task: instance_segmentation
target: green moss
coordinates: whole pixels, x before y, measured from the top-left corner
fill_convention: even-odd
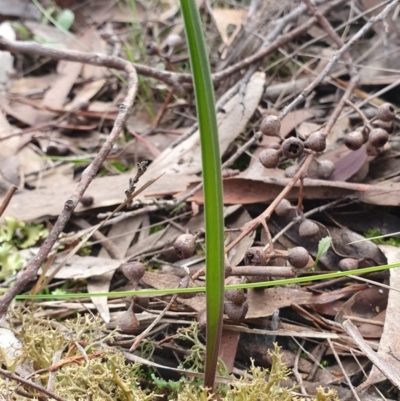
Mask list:
[[[400,238],[392,237],[376,238],[381,236],[382,234],[380,230],[378,229],[369,229],[371,230],[367,230],[364,234],[365,238],[370,238],[372,242],[373,242],[378,245],[390,245],[398,247],[400,247]]]

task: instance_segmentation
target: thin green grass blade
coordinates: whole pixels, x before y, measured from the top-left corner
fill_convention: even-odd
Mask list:
[[[197,287],[193,288],[182,288],[160,289],[151,289],[132,291],[109,292],[89,293],[44,294],[26,295],[17,295],[16,300],[50,300],[73,299],[80,299],[92,297],[106,296],[110,298],[117,298],[129,296],[157,296],[183,293],[206,292],[206,287]],[[361,275],[400,267],[400,263],[394,263],[394,264],[378,266],[346,271],[340,271],[327,273],[317,274],[310,276],[276,280],[273,281],[231,285],[227,285],[225,289],[243,289],[273,287],[281,285],[306,283],[309,282],[327,280],[343,277]]]
[[[218,137],[218,130],[215,109],[215,102],[210,68],[198,8],[195,0],[180,0],[189,52],[195,92],[197,114],[201,141],[205,213],[206,241],[206,295],[207,317],[207,333],[205,375],[204,385],[212,390],[214,386],[215,375],[222,329],[224,290],[224,232],[222,187],[221,166]]]

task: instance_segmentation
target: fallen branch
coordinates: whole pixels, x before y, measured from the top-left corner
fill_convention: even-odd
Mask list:
[[[96,156],[86,169],[82,173],[80,181],[74,192],[65,203],[62,211],[48,236],[35,257],[31,259],[24,271],[19,276],[16,282],[0,299],[0,316],[4,315],[8,307],[16,295],[23,290],[28,283],[36,279],[37,274],[40,267],[45,261],[52,248],[68,222],[80,200],[105,160],[115,143],[127,119],[135,98],[137,89],[138,82],[136,70],[129,62],[111,57],[109,59],[113,60],[113,68],[125,71],[128,77],[127,92],[123,102],[120,105],[120,110],[112,130],[107,139]],[[67,60],[75,62],[89,62],[95,65],[101,65],[102,57],[95,55],[79,53],[80,52],[70,52]],[[44,50],[52,52],[52,48]],[[34,45],[37,47],[41,50],[41,46]],[[0,43],[4,39],[0,38]]]

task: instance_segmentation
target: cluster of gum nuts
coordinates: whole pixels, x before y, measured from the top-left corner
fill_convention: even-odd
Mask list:
[[[250,268],[249,273],[252,268],[262,267],[273,264],[273,259],[286,259],[293,268],[300,269],[306,267],[309,262],[310,258],[306,249],[302,247],[295,247],[285,254],[269,254],[264,251],[262,247],[250,247],[246,253],[244,259],[246,267]],[[241,323],[248,312],[247,294],[246,290],[242,289],[231,289],[225,291],[224,298],[224,312],[233,323]],[[189,234],[182,234],[175,240],[174,247],[176,253],[182,260],[191,257],[195,253],[196,247],[196,236]],[[241,284],[245,282],[266,281],[271,277],[253,275],[243,276],[242,270],[239,269],[240,273],[233,267],[226,263],[225,266],[225,284],[230,285]],[[188,274],[180,282],[180,288],[196,287],[196,285]],[[204,310],[199,313],[198,319],[200,328],[204,330],[206,323],[206,312]],[[180,297],[186,298],[194,296],[194,293],[179,294]]]
[[[393,123],[396,113],[393,107],[390,103],[384,103],[378,108],[376,116],[371,123],[358,128],[351,132],[345,135],[343,143],[351,150],[358,150],[363,144],[367,144],[368,151],[381,148],[388,142],[389,136],[393,128]],[[320,153],[324,151],[326,147],[326,135],[321,131],[317,131],[310,134],[306,140],[304,141],[296,137],[290,137],[282,140],[280,144],[274,144],[260,152],[259,159],[260,163],[266,168],[277,168],[281,156],[291,159],[300,159],[304,154],[313,152]],[[281,138],[280,130],[281,128],[280,118],[274,115],[269,115],[262,119],[260,126],[260,130],[263,135]],[[317,167],[316,172],[318,177],[322,179],[328,179],[332,174],[334,170],[334,164],[328,160],[315,160]],[[288,167],[285,171],[286,177],[293,177],[298,170],[299,164]]]

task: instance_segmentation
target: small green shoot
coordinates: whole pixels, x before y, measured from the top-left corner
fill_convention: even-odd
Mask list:
[[[316,254],[315,265],[313,266],[317,267],[319,260],[323,254],[327,252],[330,247],[332,242],[332,238],[328,236],[323,238],[319,241],[318,247],[317,256]]]
[[[57,24],[65,31],[69,31],[73,24],[75,19],[75,15],[72,11],[68,9],[63,9],[65,10],[60,11],[56,19]]]
[[[23,267],[23,260],[17,251],[20,249],[25,249],[33,246],[40,240],[47,237],[48,231],[43,224],[29,224],[19,221],[15,218],[8,215],[0,226],[0,281],[9,278]]]

